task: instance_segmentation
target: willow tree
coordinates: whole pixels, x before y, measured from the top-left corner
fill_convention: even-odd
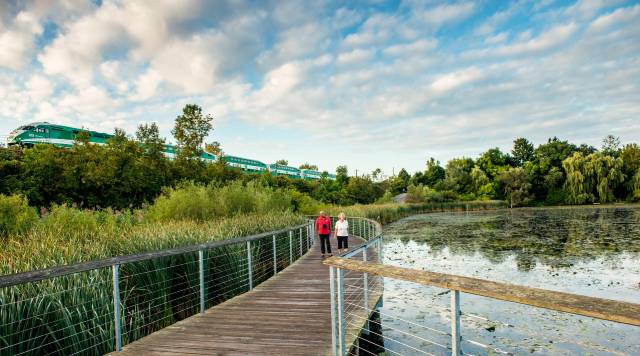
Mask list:
[[[586,188],[587,182],[584,173],[584,156],[580,153],[576,152],[562,162],[563,167],[566,173],[565,188],[567,194],[567,202],[571,204],[581,204],[593,199],[593,196],[588,193],[589,188]]]
[[[614,200],[614,189],[624,181],[623,167],[623,163],[622,159],[599,153],[593,153],[586,156],[577,152],[563,161],[563,166],[566,172],[566,177],[565,188],[568,194],[568,202],[574,204],[579,204],[596,201],[602,203],[610,202]]]
[[[632,178],[631,183],[632,181],[631,188],[631,193],[632,199],[636,201],[640,201],[640,168]]]

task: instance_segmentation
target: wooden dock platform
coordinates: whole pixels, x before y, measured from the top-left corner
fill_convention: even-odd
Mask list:
[[[206,355],[331,355],[332,336],[331,329],[329,267],[322,264],[319,243],[315,243],[309,252],[292,265],[250,291],[209,309],[205,313],[193,316],[145,337],[125,346],[121,352],[115,352],[110,355],[167,355],[171,354]],[[355,293],[349,297],[353,301],[363,297]],[[361,279],[352,281],[353,284],[362,283]],[[350,238],[353,245],[357,238]]]

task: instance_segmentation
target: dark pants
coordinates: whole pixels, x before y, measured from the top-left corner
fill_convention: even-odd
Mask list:
[[[338,249],[342,249],[343,248],[348,249],[348,236],[337,236],[338,244]]]
[[[330,254],[332,253],[331,251],[330,234],[319,234],[320,239],[321,251],[322,254],[325,254],[325,245],[326,247],[326,252]]]

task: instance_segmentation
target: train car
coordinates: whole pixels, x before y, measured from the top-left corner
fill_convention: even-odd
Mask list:
[[[302,169],[301,172],[302,178],[306,180],[312,180],[319,179],[322,177],[322,173],[314,170],[306,169]]]
[[[259,161],[251,159],[235,156],[230,156],[226,155],[222,157],[222,160],[226,162],[229,166],[233,167],[237,167],[246,172],[255,173],[260,173],[264,171],[268,170],[267,165]]]
[[[270,171],[272,175],[284,175],[289,177],[290,178],[302,178],[302,175],[300,169],[294,167],[281,165],[273,163],[275,164],[269,164],[269,171]]]
[[[31,146],[42,143],[51,144],[61,147],[69,147],[73,146],[77,135],[81,132],[85,132],[89,134],[89,142],[96,144],[105,144],[109,138],[113,137],[113,135],[99,132],[53,124],[46,122],[38,122],[26,125],[17,128],[10,133],[7,139],[8,146],[14,145]]]

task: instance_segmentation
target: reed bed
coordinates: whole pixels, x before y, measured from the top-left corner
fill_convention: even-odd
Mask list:
[[[65,355],[74,354],[103,354],[114,350],[113,302],[111,269],[106,268],[27,284],[0,289],[0,355],[39,354]],[[120,280],[123,334],[123,344],[127,344],[194,314],[199,311],[198,253],[187,253],[175,256],[159,258],[121,265]],[[123,228],[118,237],[100,245],[97,241],[110,235],[89,236],[79,233],[72,238],[80,250],[91,251],[93,257],[102,257],[152,249],[163,249],[186,244],[194,244],[274,230],[297,224],[304,221],[298,216],[286,212],[267,216],[252,214],[207,223],[175,222],[160,224],[146,224]],[[244,243],[204,251],[205,266],[206,306],[210,307],[248,290],[247,251]],[[50,249],[56,244],[55,235],[39,232],[31,237],[41,236],[44,241],[37,243],[32,238],[19,244],[12,240],[10,250],[2,252],[3,266],[12,265],[12,272],[45,267],[52,264],[76,262],[90,258],[73,249]],[[252,244],[254,286],[265,280],[273,273],[273,248],[271,237]],[[277,266],[281,270],[289,264],[289,234],[279,234],[277,238]],[[297,230],[293,240],[293,259],[300,257],[299,243],[306,243],[306,229]]]
[[[9,274],[110,257],[198,244],[272,231],[302,224],[306,220],[290,211],[287,193],[255,186],[204,187],[188,184],[181,188],[169,190],[151,206],[142,210],[119,212],[110,210],[90,211],[67,206],[55,206],[34,215],[23,199],[0,196],[0,207],[21,202],[20,209],[1,210],[10,212],[0,217],[10,225],[12,211],[31,218],[28,224],[21,223],[19,229],[4,228],[0,234],[4,247],[0,252],[0,274]],[[46,354],[51,355],[102,354],[114,351],[113,290],[111,268],[104,268],[0,289],[0,355],[19,355]],[[120,293],[122,313],[123,345],[199,312],[198,252],[123,264],[120,269]],[[204,251],[206,307],[210,307],[248,290],[247,250],[245,244],[236,244]],[[267,279],[273,272],[273,241],[269,237],[252,244],[254,286]],[[282,269],[290,263],[288,234],[279,234],[276,240],[277,269]],[[300,229],[293,237],[293,260],[300,256],[300,243],[306,243],[306,229]]]

